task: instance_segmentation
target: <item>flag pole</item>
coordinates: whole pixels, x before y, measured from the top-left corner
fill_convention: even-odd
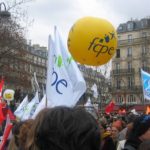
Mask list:
[[[46,97],[45,106],[47,109],[47,99]]]
[[[46,84],[46,97],[45,106],[47,109],[48,101],[47,95],[48,97],[47,93],[48,95],[47,91],[48,85],[48,80],[47,82],[48,78],[48,71],[49,67],[48,69],[49,66],[47,66],[47,73]],[[48,58],[50,54],[50,47],[52,39],[51,35],[49,35],[48,38]],[[51,62],[48,61],[50,61],[49,57],[48,60],[47,65]]]

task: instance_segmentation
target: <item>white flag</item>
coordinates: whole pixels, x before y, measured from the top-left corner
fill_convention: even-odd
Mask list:
[[[74,60],[72,58],[69,52],[64,46],[59,34],[56,28],[55,27],[54,39],[54,43],[51,38],[50,40],[49,38],[49,45],[48,62],[47,81],[46,93],[48,101],[49,101],[51,102],[51,106],[57,106],[61,105],[70,106],[74,106],[82,95],[83,95],[86,90],[86,84],[84,79]]]
[[[92,105],[90,97],[89,97],[87,101],[84,105],[84,107],[85,107],[87,111],[89,111],[93,110],[93,105]]]
[[[32,117],[34,119],[37,115],[42,109],[46,108],[46,94],[45,94],[40,102],[37,107]],[[50,105],[48,104],[47,104],[48,106]],[[48,103],[48,102],[47,101],[47,103]]]
[[[28,104],[25,108],[23,116],[21,119],[22,120],[26,120],[31,118],[35,111],[37,106],[39,103],[38,91],[37,91],[34,97]]]
[[[35,91],[34,79],[35,78],[31,77],[31,81],[32,91],[35,92],[36,90]]]
[[[131,110],[131,111],[134,115],[138,115],[138,112],[134,109]]]
[[[36,73],[35,71],[34,74],[34,78],[35,86],[37,91],[40,91],[40,88],[37,80]]]
[[[28,95],[27,95],[20,104],[14,113],[18,118],[22,118],[22,117],[24,113],[25,108],[29,102],[28,99]]]
[[[96,110],[91,102],[90,96],[87,101],[84,105],[84,106],[87,112],[88,111],[90,113],[96,118],[98,117],[97,114]]]
[[[93,95],[95,98],[99,98],[98,97],[97,85],[94,83],[92,87],[91,88],[92,92],[93,90]]]

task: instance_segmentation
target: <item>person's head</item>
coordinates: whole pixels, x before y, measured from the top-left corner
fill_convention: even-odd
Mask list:
[[[31,149],[34,150],[35,148],[33,147],[35,147],[39,150],[51,149],[54,150],[99,150],[100,146],[100,132],[98,123],[96,121],[93,116],[84,110],[80,108],[57,107],[56,107],[54,108],[48,109],[48,108],[39,113],[35,119],[35,122],[33,126],[33,130],[30,136],[31,136],[32,142],[29,138],[29,144],[27,141],[27,150]]]
[[[114,139],[117,139],[118,137],[119,132],[122,130],[122,122],[119,120],[118,120],[114,122],[113,121],[111,130],[112,134],[112,138]]]
[[[19,147],[19,135],[21,127],[22,126],[24,122],[16,122],[13,126],[12,130],[12,134],[14,138],[14,141],[17,147]]]
[[[137,138],[138,138],[143,141],[146,140],[150,140],[150,115],[143,115],[139,117],[134,121],[132,130],[131,131],[129,137],[130,139]]]
[[[139,116],[132,113],[131,113],[127,116],[126,120],[127,122],[127,126],[129,124],[132,124]]]
[[[33,119],[29,119],[29,120],[24,121],[21,127],[20,126],[20,131],[18,137],[19,138],[18,140],[19,144],[18,142],[19,145],[19,149],[20,148],[23,150],[25,148],[26,140],[31,129],[34,122],[34,120]]]
[[[111,132],[111,127],[109,126],[107,126],[106,130],[107,132]]]

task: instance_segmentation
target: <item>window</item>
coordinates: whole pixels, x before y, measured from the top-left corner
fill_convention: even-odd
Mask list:
[[[148,24],[147,19],[143,19],[141,22],[141,27],[143,28],[147,27]]]
[[[127,50],[127,57],[131,57],[132,55],[132,48],[130,46]]]
[[[118,63],[116,63],[116,73],[119,73],[120,71],[120,64]]]
[[[120,49],[117,49],[116,54],[116,58],[120,58]]]
[[[132,77],[128,77],[128,88],[131,88],[133,85],[133,81]]]
[[[128,98],[128,103],[134,103],[132,104],[136,103],[134,95],[129,95]]]
[[[116,70],[120,70],[120,64],[118,63],[116,63]]]
[[[117,89],[120,89],[121,85],[121,83],[120,79],[117,78],[116,81],[116,85]]]
[[[143,95],[140,96],[141,102],[145,103],[144,102],[145,100]]]
[[[34,63],[37,63],[37,57],[35,55],[34,59]]]
[[[128,42],[132,42],[132,35],[130,35],[132,34],[128,35]]]
[[[121,40],[121,36],[118,36],[118,40]]]
[[[128,62],[128,71],[131,72],[132,68],[132,63],[130,62]]]
[[[147,67],[147,65],[146,61],[142,61],[142,67],[143,69]]]
[[[143,32],[142,35],[143,38],[147,37],[147,33],[145,32]]]
[[[118,30],[123,30],[123,26],[119,26]]]
[[[131,22],[127,24],[127,27],[128,31],[134,30],[133,29],[133,22]]]
[[[145,55],[146,53],[146,48],[143,44],[142,46],[142,55]]]
[[[122,104],[123,102],[123,97],[122,96],[118,96],[117,99],[117,103]]]

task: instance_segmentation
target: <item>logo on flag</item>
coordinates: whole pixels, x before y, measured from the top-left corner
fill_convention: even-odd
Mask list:
[[[51,107],[54,106],[64,105],[69,106],[74,106],[86,90],[86,84],[84,79],[74,60],[72,58],[69,52],[65,47],[59,34],[56,28],[55,29],[54,38],[54,42],[50,37],[49,40],[49,45],[48,60],[47,79],[46,92],[47,100],[51,103],[50,105]]]
[[[18,118],[22,118],[23,115],[26,107],[29,102],[28,100],[28,96],[26,96],[22,101],[14,113]]]
[[[35,111],[37,106],[38,106],[39,102],[38,91],[37,91],[34,98],[28,103],[24,110],[23,116],[22,116],[21,120],[26,120],[31,118]]]

